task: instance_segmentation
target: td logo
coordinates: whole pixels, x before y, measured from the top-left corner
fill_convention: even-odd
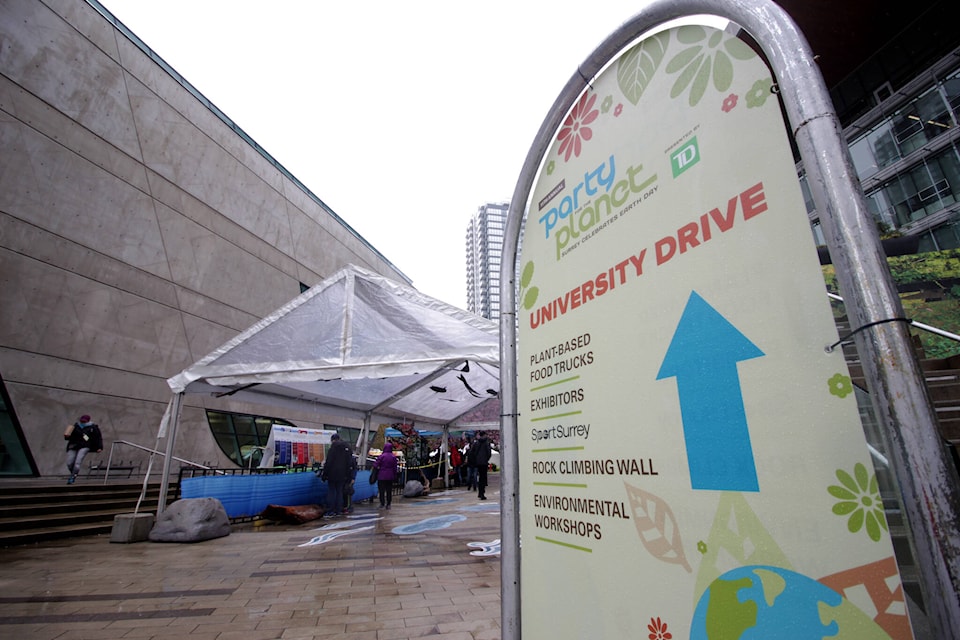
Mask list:
[[[693,137],[690,141],[671,155],[671,161],[673,176],[675,179],[683,172],[697,163],[700,159],[699,150],[696,137]]]

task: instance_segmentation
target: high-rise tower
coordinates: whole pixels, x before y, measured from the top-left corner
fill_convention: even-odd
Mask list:
[[[466,265],[467,309],[471,312],[492,320],[498,320],[500,313],[500,279],[501,257],[509,204],[508,202],[482,204],[471,219],[466,232]]]

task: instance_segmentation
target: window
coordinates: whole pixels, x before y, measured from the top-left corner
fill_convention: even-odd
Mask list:
[[[874,219],[880,222],[887,229],[894,229],[898,226],[892,215],[893,211],[893,207],[889,200],[885,191],[882,189],[867,194],[865,199],[868,210],[872,215]]]
[[[250,468],[258,465],[262,456],[262,447],[266,446],[272,425],[277,424],[296,427],[296,425],[282,419],[244,414],[238,414],[207,410],[206,414],[211,431],[218,445],[226,456],[239,466]]]
[[[900,144],[901,155],[905,156],[914,151],[930,140],[940,135],[952,127],[947,106],[944,102],[937,87],[933,87],[894,116],[895,126],[899,126],[897,139]]]
[[[960,102],[960,78],[956,73],[939,85],[931,87],[911,102],[861,136],[850,143],[850,153],[858,175],[862,180],[920,148],[929,141],[955,127],[957,106]]]
[[[806,175],[802,175],[800,178],[800,185],[802,194],[805,204],[807,213],[811,213],[815,210],[815,206],[809,186]]]
[[[872,213],[883,222],[894,221],[898,227],[921,219],[943,209],[954,202],[960,189],[960,163],[956,149],[951,147],[938,155],[927,160],[898,176],[878,189],[867,194],[868,205]]]
[[[851,143],[850,148],[851,156],[858,175],[861,179],[869,177],[881,169],[900,159],[901,155],[895,142],[893,125],[888,121],[884,121],[867,133]]]
[[[944,225],[938,227],[932,231],[936,244],[938,250],[960,248],[960,221],[955,219]]]
[[[4,385],[0,377],[0,476],[38,476],[34,461],[25,443],[22,432]]]
[[[956,125],[957,121],[960,121],[960,70],[956,70],[952,75],[942,82],[942,87],[943,93],[953,115],[952,123]]]
[[[815,221],[811,226],[815,241],[817,246],[825,246],[826,243],[820,221]]]

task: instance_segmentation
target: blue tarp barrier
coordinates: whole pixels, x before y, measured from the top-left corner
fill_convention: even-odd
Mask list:
[[[354,492],[352,499],[357,502],[378,497],[378,489],[376,484],[371,485],[369,481],[370,470],[363,470],[357,472],[357,477],[355,481]]]
[[[294,473],[210,476],[184,478],[181,484],[181,497],[186,498],[212,497],[220,500],[229,518],[253,517],[260,514],[268,505],[295,506],[310,504],[326,504],[327,484],[310,472]],[[377,493],[377,486],[369,484],[369,471],[358,471],[354,489],[353,501],[357,502],[375,497]]]
[[[385,436],[391,438],[397,438],[405,436],[401,431],[391,427],[388,427],[385,431]],[[420,437],[438,437],[442,436],[442,431],[437,431],[419,430],[418,428],[417,432]]]

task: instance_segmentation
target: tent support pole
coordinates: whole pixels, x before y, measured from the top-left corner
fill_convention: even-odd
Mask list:
[[[447,467],[447,454],[449,450],[449,424],[444,424],[442,430],[442,436],[440,452],[440,464],[439,468],[443,475],[445,489],[449,489],[449,471]]]
[[[168,423],[167,432],[166,452],[164,457],[157,508],[157,517],[159,517],[166,508],[167,495],[169,490],[169,483],[171,462],[173,458],[173,453],[176,434],[180,419],[183,397],[183,392],[173,395],[169,424]]]
[[[358,452],[358,468],[362,470],[366,468],[366,464],[369,447],[369,436],[372,417],[371,413],[367,412],[364,416],[362,429],[355,448]]]

